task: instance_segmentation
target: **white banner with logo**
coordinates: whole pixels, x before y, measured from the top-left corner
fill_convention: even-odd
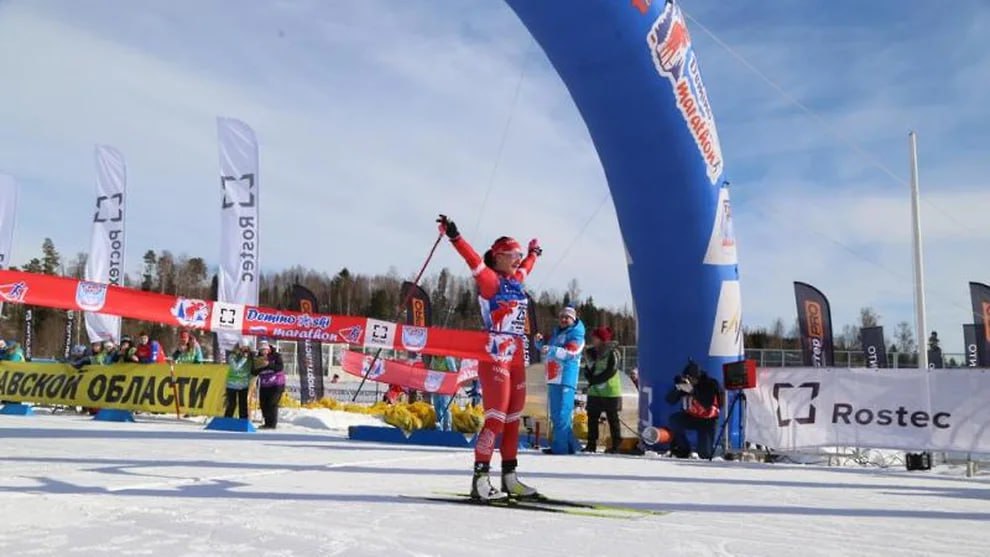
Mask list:
[[[10,264],[16,216],[18,194],[17,183],[12,176],[0,173],[0,268],[8,268]]]
[[[97,176],[97,193],[93,221],[91,244],[85,270],[85,281],[78,286],[76,300],[85,310],[85,323],[88,336],[91,342],[111,340],[116,344],[120,342],[121,318],[117,316],[95,313],[104,306],[107,284],[123,286],[125,239],[126,168],[124,159],[120,152],[109,146],[102,145],[95,148]]]
[[[221,246],[218,288],[218,301],[252,305],[258,304],[259,280],[259,257],[258,216],[259,212],[258,147],[254,132],[248,125],[238,120],[223,117],[217,119],[219,146],[221,186]],[[232,348],[241,336],[235,333],[218,333],[220,347],[224,350]]]
[[[18,194],[17,184],[13,177],[5,174],[0,174],[0,268],[9,268],[12,255],[14,229],[16,222],[16,214]],[[0,301],[0,312],[4,304]]]
[[[971,368],[930,370],[898,369],[764,368],[758,371],[758,388],[747,391],[746,440],[780,450],[837,446],[916,450],[935,450],[990,453],[990,372]]]

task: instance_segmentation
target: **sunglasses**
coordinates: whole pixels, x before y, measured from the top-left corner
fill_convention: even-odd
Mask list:
[[[500,256],[504,257],[508,257],[512,259],[522,259],[524,255],[520,252],[498,252],[494,254],[496,257]]]

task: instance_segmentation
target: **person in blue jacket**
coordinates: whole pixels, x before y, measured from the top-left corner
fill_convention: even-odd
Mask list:
[[[566,305],[559,314],[559,321],[548,341],[544,344],[539,340],[540,347],[545,359],[550,418],[552,425],[552,446],[543,452],[554,454],[574,454],[581,448],[573,432],[573,421],[574,403],[581,359],[585,344],[585,326],[578,318],[574,308]]]

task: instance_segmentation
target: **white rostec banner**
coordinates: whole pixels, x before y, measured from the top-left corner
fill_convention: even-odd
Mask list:
[[[9,267],[12,255],[14,230],[16,222],[16,215],[18,195],[17,184],[13,177],[5,174],[0,174],[0,269]],[[0,301],[0,313],[4,304]]]
[[[254,132],[248,125],[236,119],[218,118],[218,130],[221,185],[221,248],[218,287],[218,301],[223,302],[253,305],[258,303],[259,246],[258,227],[259,198],[258,165],[258,148]],[[219,346],[226,351],[235,345],[240,335],[232,333],[218,333]]]
[[[758,388],[747,391],[746,440],[780,450],[833,446],[919,450],[936,450],[990,453],[990,372],[970,368],[927,370],[903,369],[761,368],[758,373]]]
[[[0,268],[6,268],[10,266],[18,196],[17,184],[13,177],[5,174],[0,174]]]
[[[107,284],[122,286],[125,242],[126,169],[124,159],[120,152],[110,146],[100,145],[95,150],[97,177],[97,192],[92,231],[91,246],[85,270],[85,282],[79,284],[76,295],[76,300],[82,308],[86,309],[85,322],[88,336],[91,342],[111,340],[116,344],[120,341],[121,317],[97,313],[104,306]]]

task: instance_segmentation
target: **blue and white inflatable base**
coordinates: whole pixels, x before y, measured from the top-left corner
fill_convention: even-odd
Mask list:
[[[393,427],[369,426],[350,426],[348,430],[349,438],[353,440],[409,445],[438,446],[460,448],[469,448],[474,446],[474,439],[470,440],[461,433],[452,431],[426,430],[418,430],[407,436],[401,429]]]
[[[93,419],[98,421],[119,422],[135,422],[135,421],[132,411],[117,409],[100,409]]]
[[[14,402],[5,404],[0,408],[0,415],[17,415],[28,416],[34,413],[32,407],[21,403]]]
[[[249,433],[258,431],[251,421],[246,419],[219,417],[215,417],[206,426],[205,430],[223,431],[244,432]]]

